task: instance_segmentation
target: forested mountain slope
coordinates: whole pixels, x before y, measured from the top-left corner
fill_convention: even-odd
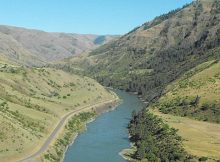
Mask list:
[[[146,100],[150,101],[160,96],[166,85],[180,76],[187,71],[199,64],[214,58],[215,59],[219,59],[219,52],[215,52],[215,48],[220,45],[220,1],[216,0],[199,0],[193,2],[190,4],[164,15],[157,17],[152,21],[144,24],[118,39],[99,48],[88,54],[88,56],[81,59],[75,58],[69,64],[75,68],[77,67],[82,69],[84,68],[87,74],[91,75],[105,85],[124,89],[130,91],[138,92],[138,94],[142,95]],[[64,68],[68,69],[67,64]]]

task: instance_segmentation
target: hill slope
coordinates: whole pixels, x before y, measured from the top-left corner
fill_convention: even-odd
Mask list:
[[[219,58],[219,52],[212,52],[212,49],[220,45],[220,15],[219,11],[220,7],[220,2],[216,0],[198,0],[182,8],[156,18],[153,21],[146,23],[118,39],[99,48],[98,48],[92,52],[80,62],[79,60],[73,62],[74,67],[77,67],[86,69],[86,73],[94,77],[105,85],[117,87],[131,91],[137,92],[147,100],[150,101],[158,97],[166,86],[168,84],[190,69],[203,62],[213,58]]]
[[[61,119],[65,115],[73,111],[79,111],[82,107],[108,101],[114,98],[114,95],[92,79],[85,77],[80,77],[76,75],[71,75],[62,71],[48,68],[27,68],[20,66],[5,63],[1,60],[0,65],[0,120],[0,161],[14,161],[35,151],[39,148]]]
[[[42,31],[37,30],[33,30],[22,28],[6,26],[0,26],[0,54],[7,57],[12,60],[23,64],[30,65],[42,65],[46,62],[54,61],[65,58],[70,56],[79,54],[85,51],[91,50],[112,40],[118,37],[116,36],[112,36],[106,35],[106,36],[74,34],[62,33],[50,33]]]
[[[220,159],[220,155],[218,150],[220,149],[220,142],[219,144],[220,136],[220,102],[219,98],[220,94],[220,71],[219,73],[220,66],[220,62],[215,60],[210,60],[212,61],[205,62],[199,65],[185,73],[181,77],[170,84],[166,87],[162,95],[159,100],[155,103],[150,105],[151,112],[159,116],[170,125],[175,128],[179,130],[178,132],[184,140],[184,146],[189,153],[196,156],[205,156],[216,160]]]
[[[171,84],[165,89],[164,93],[157,103],[157,107],[159,108],[161,112],[166,113],[182,116],[188,116],[200,120],[212,122],[220,123],[220,97],[219,99],[220,91],[220,71],[219,73],[220,65],[219,61],[212,61],[206,62],[200,65],[186,73],[182,77]]]

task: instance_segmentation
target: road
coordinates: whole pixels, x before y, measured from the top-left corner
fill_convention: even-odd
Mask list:
[[[112,100],[104,101],[97,103],[93,105],[88,105],[81,108],[77,110],[75,110],[71,112],[70,112],[61,118],[60,122],[57,125],[53,131],[46,140],[39,150],[31,155],[25,158],[18,161],[16,162],[35,162],[35,160],[34,159],[39,156],[46,151],[51,143],[56,137],[56,136],[60,131],[63,127],[68,118],[73,115],[77,114],[84,111],[89,110],[93,107],[95,107],[103,105],[109,103],[111,103],[117,100],[118,99],[114,99]]]

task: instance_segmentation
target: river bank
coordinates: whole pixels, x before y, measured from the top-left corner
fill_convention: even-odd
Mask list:
[[[82,133],[78,135],[74,142],[68,149],[65,155],[64,162],[85,162],[90,161],[101,162],[105,161],[106,162],[126,162],[119,154],[121,150],[130,146],[129,143],[127,125],[129,123],[131,116],[133,110],[140,111],[143,107],[143,103],[139,100],[137,96],[132,94],[121,91],[116,90],[117,95],[124,101],[119,105],[112,111],[103,114],[97,117],[96,120],[91,123],[87,124],[87,130]]]
[[[66,151],[68,146],[73,143],[76,138],[80,132],[84,131],[86,128],[86,123],[88,123],[88,122],[93,120],[96,115],[94,112],[85,112],[71,118],[65,126],[65,127],[56,139],[49,147],[47,151],[39,157],[38,157],[36,161],[38,162],[47,161],[62,161],[64,157],[65,151]]]
[[[69,147],[73,144],[74,144],[75,139],[76,139],[81,132],[86,131],[87,127],[87,123],[88,124],[94,121],[95,119],[95,115],[94,118],[93,118],[85,123],[84,124],[83,129],[76,133],[77,134],[73,136],[75,137],[73,137],[71,142],[66,148],[64,152],[60,162],[63,162],[64,160],[65,155],[67,150],[68,150],[68,146]]]
[[[134,161],[136,160],[130,157],[134,154],[134,153],[136,150],[136,148],[133,143],[130,143],[130,147],[122,150],[119,154],[121,157],[122,155],[122,159],[123,158],[127,161],[132,162],[130,161]]]
[[[51,143],[48,149],[42,154],[36,158],[36,161],[39,162],[43,162],[41,161],[47,162],[45,161],[50,161],[51,158],[56,161],[63,161],[65,153],[69,146],[73,144],[78,135],[79,134],[86,130],[86,125],[91,122],[95,120],[96,117],[105,112],[113,110],[116,105],[119,104],[120,101],[118,97],[114,93],[115,99],[110,101],[111,102],[106,102],[102,104],[98,104],[90,107],[90,109],[80,112],[79,115],[75,115],[69,119],[68,120],[64,125],[65,125],[59,133],[59,135]],[[92,113],[93,115],[88,118],[84,119],[84,120],[79,122],[79,120],[77,121],[75,120],[81,115],[85,114],[87,113]],[[74,124],[74,120],[79,123],[78,124],[77,128],[76,128],[69,130],[67,129],[67,125],[71,124],[70,123]]]

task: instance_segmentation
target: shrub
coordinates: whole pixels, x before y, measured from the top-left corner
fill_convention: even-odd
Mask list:
[[[206,157],[203,157],[199,158],[199,161],[207,161],[209,159]]]

